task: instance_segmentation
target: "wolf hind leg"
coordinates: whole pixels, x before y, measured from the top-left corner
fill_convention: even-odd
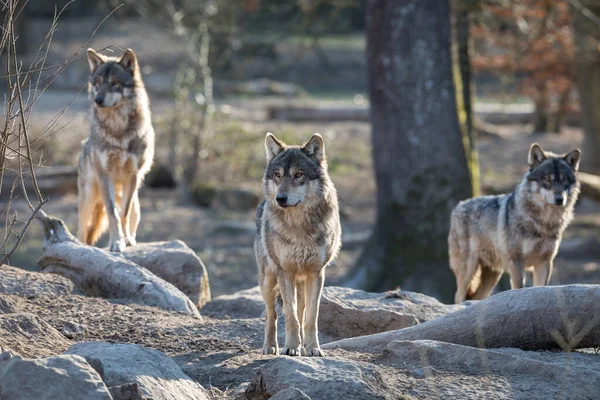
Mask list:
[[[496,286],[502,275],[502,271],[498,270],[491,269],[484,266],[480,266],[481,275],[480,278],[480,283],[479,285],[472,295],[468,296],[468,300],[480,300],[488,297],[493,290]]]
[[[470,244],[467,254],[459,249],[452,249],[450,252],[450,261],[452,269],[455,273],[457,280],[457,290],[455,296],[455,303],[459,304],[466,300],[469,292],[476,292],[479,282],[472,278],[474,278],[479,267],[479,261],[478,246],[475,242]]]

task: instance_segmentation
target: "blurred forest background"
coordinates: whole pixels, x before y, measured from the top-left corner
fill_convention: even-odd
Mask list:
[[[299,144],[318,131],[325,137],[330,172],[339,194],[343,228],[343,252],[328,272],[326,284],[347,285],[377,291],[396,288],[419,291],[450,301],[456,287],[448,267],[446,242],[450,211],[457,202],[473,195],[510,192],[526,170],[527,151],[533,141],[556,153],[582,148],[584,191],[558,257],[551,283],[600,283],[600,121],[600,3],[593,0],[427,0],[403,1],[381,0],[118,0],[5,1],[1,2],[3,25],[1,49],[3,114],[0,148],[2,175],[0,198],[4,215],[4,263],[35,270],[43,240],[41,225],[28,217],[40,209],[65,220],[74,233],[77,225],[76,163],[82,141],[89,133],[87,92],[88,66],[84,51],[89,47],[116,56],[129,46],[136,52],[150,97],[157,140],[156,163],[141,192],[142,216],[138,241],[184,240],[207,263],[213,296],[256,286],[256,268],[252,247],[255,231],[254,210],[259,201],[265,161],[263,141],[268,130],[288,143]]]

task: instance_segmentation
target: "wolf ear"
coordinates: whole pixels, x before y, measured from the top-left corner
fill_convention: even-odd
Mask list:
[[[92,48],[88,48],[87,53],[87,57],[90,68],[90,71],[93,72],[97,69],[97,67],[106,62],[106,58],[98,53],[93,49]]]
[[[269,161],[278,154],[285,149],[285,144],[278,140],[272,133],[268,132],[265,139],[265,146],[267,161]]]
[[[321,135],[315,132],[311,138],[302,148],[302,149],[309,157],[313,159],[320,165],[325,159],[325,148],[324,141]]]
[[[134,52],[131,48],[128,48],[123,55],[119,61],[120,65],[131,73],[133,74],[137,69],[137,60],[136,56]]]
[[[574,171],[578,171],[579,167],[581,152],[579,149],[577,149],[570,152],[564,156],[564,159]]]
[[[536,143],[535,143],[531,145],[529,152],[528,159],[528,163],[531,168],[535,167],[542,163],[547,157],[545,153],[540,146]]]

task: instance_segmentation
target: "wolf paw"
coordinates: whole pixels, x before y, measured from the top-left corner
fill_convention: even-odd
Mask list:
[[[325,357],[327,353],[319,348],[310,348],[306,350],[306,355],[310,357]]]
[[[109,247],[109,251],[112,252],[119,252],[119,253],[124,251],[126,247],[126,243],[124,238],[121,238],[111,243]]]
[[[281,351],[280,355],[299,356],[301,355],[301,347],[291,347],[285,346]]]
[[[125,242],[126,246],[135,246],[137,244],[136,239],[131,236],[125,238]]]
[[[278,353],[278,348],[275,346],[272,346],[268,347],[264,347],[263,350],[263,355],[277,355]]]

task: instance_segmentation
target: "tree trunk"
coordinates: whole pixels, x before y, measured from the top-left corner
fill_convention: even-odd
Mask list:
[[[546,133],[549,129],[548,108],[549,100],[549,91],[546,82],[538,82],[536,85],[536,92],[534,100],[535,106],[533,126],[533,133]]]
[[[575,76],[580,99],[582,121],[585,134],[584,139],[584,150],[582,156],[582,167],[585,171],[600,173],[600,53],[598,45],[600,44],[600,3],[596,0],[580,0],[574,8],[573,24],[575,45]]]
[[[429,294],[450,302],[454,291],[454,279],[448,267],[447,238],[451,211],[457,202],[472,195],[472,187],[458,118],[452,66],[450,16],[449,0],[413,0],[407,1],[385,0],[369,0],[367,4],[367,48],[373,157],[377,186],[377,216],[373,234],[348,282],[352,286],[374,291],[397,287]]]
[[[472,13],[471,7],[474,5],[468,0],[455,0],[453,5],[454,7],[454,39],[455,69],[458,68],[458,73],[455,72],[455,83],[457,90],[457,100],[459,120],[463,134],[463,141],[465,148],[474,195],[480,195],[480,177],[479,160],[477,148],[477,135],[474,125],[473,94],[473,88],[474,84],[471,63],[474,45],[470,32]]]

